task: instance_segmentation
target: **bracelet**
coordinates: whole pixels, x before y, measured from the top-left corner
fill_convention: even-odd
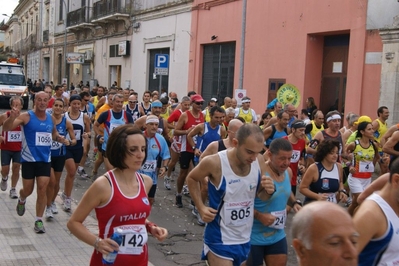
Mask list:
[[[273,193],[269,194],[265,189],[266,194],[272,196],[276,191],[276,186],[274,183],[274,189]]]
[[[292,209],[296,203],[297,204],[301,206],[303,206],[303,205],[301,201],[297,199],[297,200],[294,201],[291,205]]]
[[[168,170],[168,166],[161,166],[164,167],[167,172]]]
[[[342,189],[337,192],[342,192],[343,193],[347,196],[349,196],[347,191],[344,189]]]
[[[147,232],[151,233],[151,229],[152,227],[156,227],[158,226],[154,223],[152,222],[147,222],[146,224],[146,228]]]
[[[101,238],[97,237],[94,244],[94,248],[98,251],[98,249],[99,243],[103,240]]]

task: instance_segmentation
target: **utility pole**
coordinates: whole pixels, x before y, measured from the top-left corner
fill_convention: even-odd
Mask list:
[[[244,70],[245,50],[246,21],[247,1],[248,0],[243,0],[242,15],[242,21],[241,38],[240,57],[239,76],[239,84],[238,89],[242,90],[243,88]]]

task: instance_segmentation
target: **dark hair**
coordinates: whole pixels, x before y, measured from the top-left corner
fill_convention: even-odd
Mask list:
[[[266,112],[262,114],[260,124],[259,122],[259,126],[260,126],[264,125],[264,121],[262,121],[268,117],[268,116],[272,117],[271,116],[270,112]]]
[[[291,143],[286,139],[282,138],[278,138],[276,139],[275,139],[270,143],[269,150],[273,155],[278,154],[280,150],[287,151],[292,151],[293,149]]]
[[[246,122],[244,118],[239,116],[234,118],[239,120],[245,124]]]
[[[209,112],[211,117],[212,116],[213,116],[216,111],[221,113],[225,113],[225,110],[222,108],[216,105],[212,107]]]
[[[189,91],[187,95],[189,97],[191,97],[193,95],[198,94],[194,91]]]
[[[85,97],[90,97],[90,95],[87,91],[83,91],[78,95],[83,99]]]
[[[307,115],[308,116],[309,115],[307,111],[307,109],[301,109],[301,114]]]
[[[168,103],[168,99],[165,97],[164,97],[159,100],[162,104],[163,105],[169,104]]]
[[[54,89],[56,91],[57,91],[62,88],[63,88],[63,85],[56,85]]]
[[[125,162],[126,157],[130,153],[126,144],[127,137],[130,135],[135,135],[137,134],[142,136],[145,141],[146,148],[147,146],[147,140],[144,136],[141,130],[131,124],[127,124],[125,125],[119,126],[113,130],[107,142],[106,156],[108,159],[111,165],[122,170],[128,168],[128,166]],[[146,152],[142,163],[146,162],[147,154],[147,147]]]
[[[56,98],[53,103],[53,105],[56,101],[60,101],[64,104],[62,105],[65,106],[65,103],[63,99],[61,98]]]
[[[359,123],[358,126],[356,136],[356,138],[360,138],[364,135],[359,131],[364,130],[367,128],[368,124],[371,124],[371,122],[364,121],[364,122]]]
[[[282,110],[277,114],[277,118],[280,119],[282,119],[283,114],[286,113],[289,115],[287,111],[286,110]]]
[[[238,140],[238,144],[240,145],[244,144],[246,139],[250,136],[252,135],[258,141],[262,143],[264,142],[264,138],[263,133],[259,126],[255,124],[251,123],[247,123],[243,122],[245,124],[239,128],[236,133],[236,139]]]
[[[338,141],[329,139],[329,140],[324,139],[317,147],[316,152],[316,153],[314,157],[315,162],[320,162],[336,147],[339,151],[340,147],[340,143]]]
[[[388,109],[388,107],[384,106],[382,106],[378,108],[377,111],[377,116],[378,116],[385,111],[384,110],[384,109]]]
[[[174,98],[170,98],[176,103],[180,103],[179,102],[178,98],[172,97]]]
[[[315,106],[315,102],[313,97],[308,97],[307,99],[309,103],[310,108],[311,107]]]

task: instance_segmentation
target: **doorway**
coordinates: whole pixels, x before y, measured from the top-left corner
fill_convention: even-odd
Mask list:
[[[346,85],[347,77],[347,71],[349,47],[349,41],[350,37],[349,33],[344,35],[326,36],[324,38],[323,60],[322,75],[322,83],[320,97],[320,108],[323,112],[325,114],[330,111],[335,110],[339,111],[343,115],[345,112],[344,108],[345,104]]]

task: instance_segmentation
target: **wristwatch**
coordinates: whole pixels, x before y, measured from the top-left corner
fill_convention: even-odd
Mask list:
[[[291,207],[294,207],[295,204],[297,204],[301,206],[303,206],[302,202],[298,199],[294,201],[291,205]]]
[[[167,166],[163,166],[165,169],[165,171],[168,171],[168,167]]]
[[[192,146],[192,150],[195,151],[196,147],[194,146]]]

